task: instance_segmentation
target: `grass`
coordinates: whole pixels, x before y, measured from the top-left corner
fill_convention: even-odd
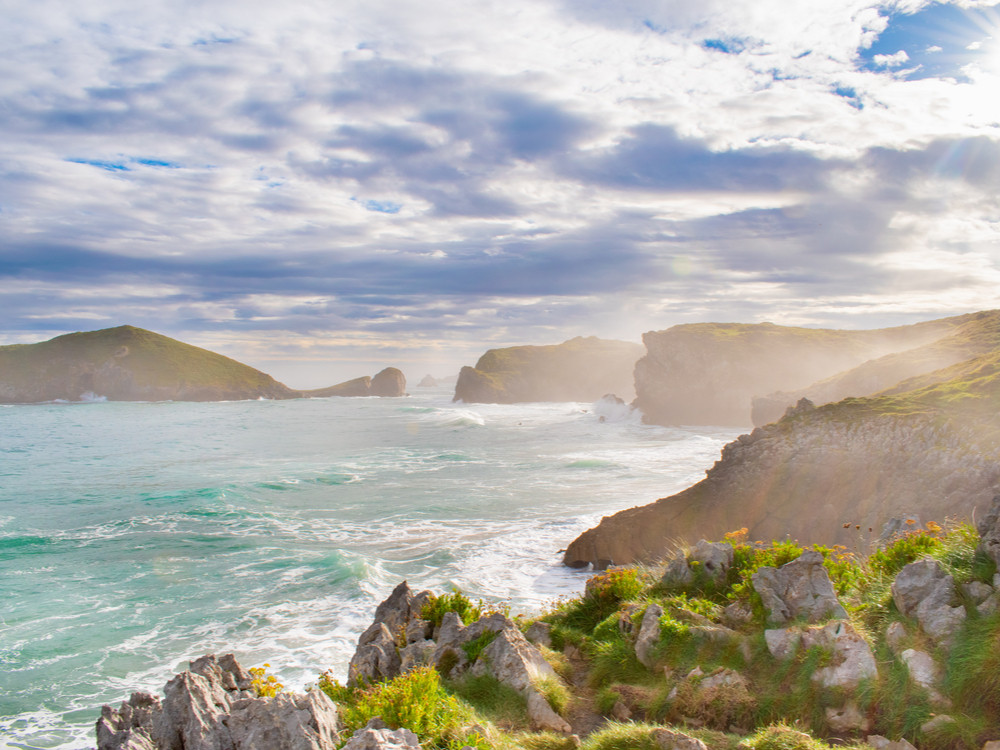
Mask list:
[[[458,681],[447,683],[449,689],[472,706],[482,715],[497,725],[509,731],[528,729],[527,701],[516,689],[499,682],[493,675],[468,676]]]
[[[545,676],[535,680],[533,684],[535,688],[546,700],[551,708],[560,716],[564,716],[571,699],[570,693],[566,686],[558,677],[550,676]]]

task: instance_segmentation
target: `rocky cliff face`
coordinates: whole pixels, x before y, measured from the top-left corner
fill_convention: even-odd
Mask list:
[[[681,541],[718,538],[730,531],[747,526],[750,539],[795,539],[865,548],[887,519],[910,513],[929,519],[949,517],[968,518],[987,509],[1000,481],[1000,451],[994,441],[984,441],[976,428],[950,422],[932,414],[864,414],[847,403],[817,410],[806,404],[781,422],[756,429],[724,447],[721,458],[701,482],[678,494],[610,516],[569,544],[563,561],[570,566],[621,564],[660,559]]]
[[[1000,345],[1000,310],[979,312],[939,322],[954,325],[943,338],[915,348],[870,360],[850,370],[832,376],[799,390],[773,393],[753,398],[751,415],[754,426],[760,426],[780,419],[787,408],[793,405],[801,398],[806,398],[818,405],[839,401],[846,398],[868,396],[894,387],[903,381],[921,375],[930,375],[929,382],[934,381],[933,373],[990,351]]]
[[[635,365],[636,406],[641,409],[647,423],[669,425],[686,424],[751,425],[751,403],[754,396],[799,389],[877,357],[928,343],[945,336],[954,326],[953,318],[905,327],[868,331],[850,331],[783,327],[771,324],[692,324],[644,334],[643,339],[648,353]]]
[[[630,399],[633,392],[632,375],[635,362],[642,354],[642,347],[628,342],[590,338],[574,338],[556,346],[524,346],[490,350],[481,357],[475,368],[463,366],[457,383],[454,400],[469,403],[509,403],[543,401],[594,401],[611,392]]]

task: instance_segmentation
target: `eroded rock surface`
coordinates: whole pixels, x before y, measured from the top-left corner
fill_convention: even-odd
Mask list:
[[[899,611],[906,616],[915,618],[924,632],[941,645],[949,645],[956,631],[966,619],[965,607],[959,606],[954,579],[943,570],[938,562],[930,558],[913,562],[903,567],[892,583],[892,597]]]
[[[846,618],[846,612],[836,596],[828,573],[823,564],[823,556],[814,550],[806,550],[796,559],[779,568],[761,567],[752,576],[752,585],[761,598],[768,613],[768,620],[775,624],[782,624],[801,618],[809,622],[816,622],[829,617]]]

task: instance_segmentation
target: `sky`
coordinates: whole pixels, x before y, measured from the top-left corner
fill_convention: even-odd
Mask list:
[[[410,379],[453,374],[492,346],[551,344],[582,334],[639,341],[642,333],[688,322],[733,321],[850,328],[896,325],[1000,306],[1000,6],[992,0],[945,3],[916,0],[525,0],[450,2],[262,0],[0,0],[0,344],[30,343],[68,332],[132,324],[227,354],[268,372],[293,387],[319,387],[397,365]]]

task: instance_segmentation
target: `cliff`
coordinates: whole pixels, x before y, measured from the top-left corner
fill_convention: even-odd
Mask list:
[[[456,385],[454,400],[469,403],[506,403],[552,401],[594,401],[611,392],[630,399],[633,393],[632,374],[636,360],[642,355],[642,346],[628,342],[578,337],[557,345],[543,346],[522,346],[489,350],[480,358],[475,367],[463,367]]]
[[[648,423],[667,425],[690,424],[751,425],[751,399],[778,391],[793,391],[882,356],[928,344],[949,334],[963,319],[953,318],[894,328],[862,331],[784,327],[768,323],[754,324],[713,323],[678,325],[664,331],[647,332],[642,338],[648,352],[635,365],[636,404]]]
[[[98,331],[67,334],[38,344],[0,346],[0,403],[36,403],[55,400],[78,401],[89,395],[115,401],[206,401],[314,397],[340,395],[404,395],[405,379],[399,370],[388,368],[374,378],[362,378],[325,389],[302,391],[292,389],[263,372],[224,356],[144,329],[127,325]]]
[[[870,529],[878,529],[887,518],[913,513],[925,518],[948,517],[967,518],[984,509],[1000,481],[1000,425],[995,416],[1000,405],[1000,353],[994,352],[900,384],[893,392],[871,398],[846,400],[816,408],[806,401],[778,422],[757,429],[727,445],[704,480],[678,494],[610,516],[569,544],[563,561],[570,566],[619,564],[659,559],[682,540],[717,537],[734,528],[747,526],[751,539],[780,538],[807,539],[823,544],[864,545]]]
[[[920,375],[927,375],[933,379],[935,372],[996,349],[1000,346],[1000,311],[993,310],[940,321],[946,324],[956,324],[943,338],[912,349],[867,361],[856,367],[795,391],[774,393],[753,398],[751,415],[754,426],[759,426],[779,419],[788,408],[804,397],[818,405],[838,401],[850,397],[868,396],[892,388],[902,381]]]

